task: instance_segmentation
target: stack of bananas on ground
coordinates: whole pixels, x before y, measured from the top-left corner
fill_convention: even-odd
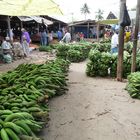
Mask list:
[[[48,110],[49,112],[48,104],[48,100],[52,97],[56,95],[60,95],[65,93],[67,89],[67,74],[69,66],[69,62],[62,59],[58,59],[38,65],[34,64],[22,64],[18,66],[14,71],[10,71],[5,74],[0,75],[0,134],[1,132],[0,139],[3,140],[40,140],[35,136],[34,132],[38,132],[44,127],[48,120]]]

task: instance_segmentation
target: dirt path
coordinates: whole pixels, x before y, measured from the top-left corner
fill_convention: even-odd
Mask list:
[[[86,77],[85,72],[86,63],[85,63],[72,64],[70,68],[69,81],[69,92],[65,95],[52,99],[50,103],[50,108],[52,109],[50,113],[50,117],[51,119],[49,123],[49,128],[43,131],[45,140],[140,140],[140,100],[135,100],[131,99],[125,90],[124,90],[126,83],[121,83],[110,79],[92,78]]]
[[[19,64],[26,63],[37,63],[35,64],[45,63],[47,60],[54,59],[54,55],[52,55],[48,53],[44,52],[40,52],[37,50],[36,50],[32,52],[28,58],[26,57],[27,58],[17,60],[9,64],[0,64],[0,73],[6,72],[10,70],[12,70],[18,66]]]

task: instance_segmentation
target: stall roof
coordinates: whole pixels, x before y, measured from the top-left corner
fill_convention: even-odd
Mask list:
[[[109,19],[105,20],[97,21],[97,23],[102,24],[108,25],[113,24],[118,24],[119,20],[117,19]]]
[[[81,21],[75,21],[73,22],[68,24],[69,26],[73,26],[78,25],[90,23],[95,23],[96,24],[95,20],[83,20]]]
[[[22,21],[26,22],[29,21],[33,21],[33,20],[37,22],[38,23],[42,23],[42,18],[44,21],[45,25],[52,25],[53,23],[53,22],[44,18],[37,16],[27,16],[29,17],[25,16],[18,16],[18,18]]]
[[[45,15],[59,14],[63,15],[62,14],[61,10],[60,10],[58,5],[52,0],[0,0],[0,15],[18,16],[28,16]]]

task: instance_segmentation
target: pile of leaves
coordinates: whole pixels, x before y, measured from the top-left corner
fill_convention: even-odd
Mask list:
[[[42,128],[44,128],[48,120],[48,100],[52,97],[56,95],[60,95],[65,93],[67,89],[67,75],[68,69],[70,62],[62,59],[56,59],[56,60],[48,62],[45,64],[35,65],[37,64],[23,64],[19,65],[16,69],[5,74],[0,75],[0,135],[0,140],[25,140],[29,139],[36,140],[40,140],[40,138],[37,138],[36,133],[41,131]]]

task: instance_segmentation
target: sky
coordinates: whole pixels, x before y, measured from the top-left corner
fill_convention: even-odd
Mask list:
[[[78,20],[83,20],[85,19],[84,15],[81,14],[80,10],[84,3],[88,3],[87,4],[90,9],[91,14],[87,15],[87,19],[91,19],[93,20],[95,19],[95,15],[99,8],[100,9],[104,11],[104,18],[106,18],[110,11],[117,15],[119,14],[119,4],[120,0],[54,0],[59,6],[63,13],[63,16],[53,16],[55,17],[66,22],[70,22]],[[137,0],[126,0],[126,2],[128,9],[134,8],[136,6],[137,2]]]

